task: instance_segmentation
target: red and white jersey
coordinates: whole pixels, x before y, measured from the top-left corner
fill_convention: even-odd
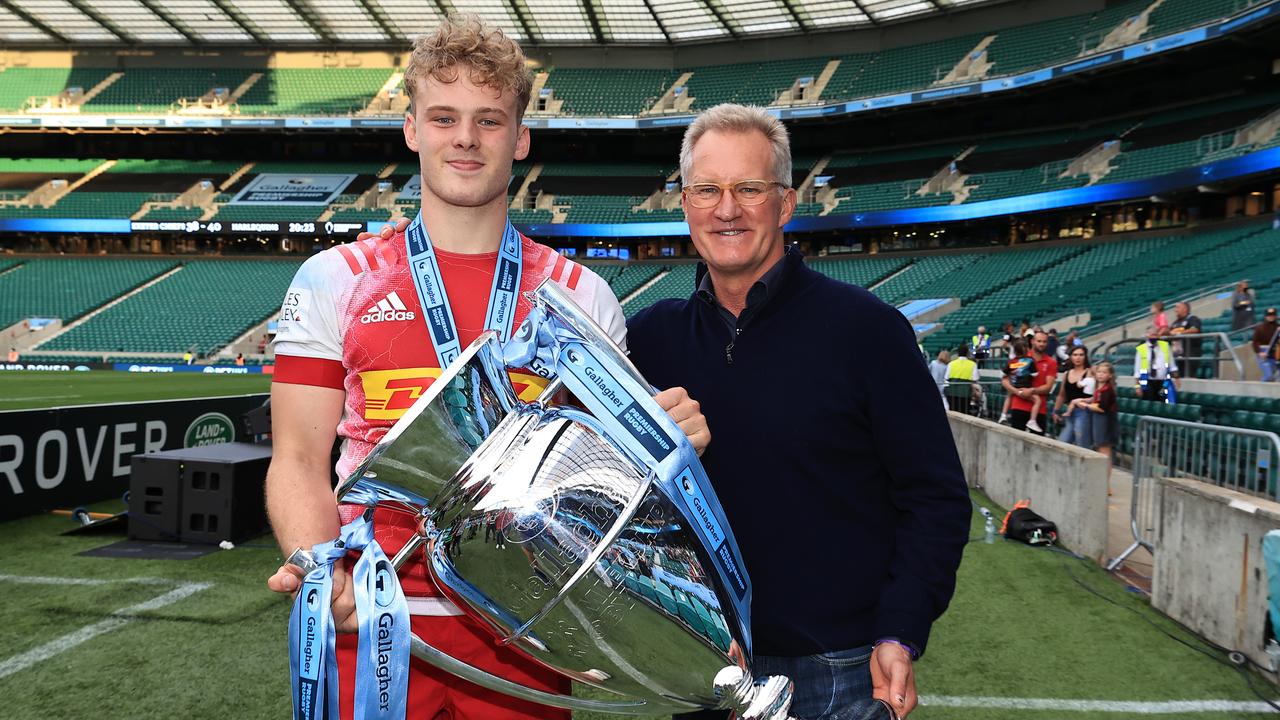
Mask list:
[[[273,381],[345,389],[345,410],[336,433],[345,440],[337,469],[339,477],[349,476],[387,431],[439,376],[441,371],[409,269],[403,233],[389,240],[378,238],[333,247],[308,259],[299,269],[285,297],[275,341],[276,365]],[[532,306],[523,295],[548,278],[558,283],[619,345],[625,348],[625,317],[611,289],[597,274],[522,236],[521,294],[518,299],[513,328],[522,323]],[[473,256],[435,250],[463,349],[482,333],[498,252]],[[533,400],[546,385],[546,380],[529,372],[511,371],[514,388],[523,400]]]

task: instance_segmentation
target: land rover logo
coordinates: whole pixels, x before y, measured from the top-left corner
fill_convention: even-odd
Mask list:
[[[225,415],[217,412],[210,412],[197,417],[188,427],[184,436],[184,447],[195,447],[232,442],[235,434],[233,422]]]

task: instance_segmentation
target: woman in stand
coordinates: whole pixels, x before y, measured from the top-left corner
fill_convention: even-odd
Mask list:
[[[1091,398],[1094,392],[1095,381],[1089,360],[1088,350],[1082,346],[1075,346],[1070,350],[1067,369],[1064,374],[1053,412],[1055,422],[1063,423],[1063,429],[1058,439],[1062,442],[1069,443],[1086,448],[1092,448],[1092,420],[1089,412],[1077,408],[1073,402],[1078,399]]]
[[[1094,368],[1096,387],[1092,398],[1079,398],[1072,403],[1077,410],[1087,411],[1092,421],[1091,431],[1094,450],[1108,457],[1109,462],[1112,460],[1112,448],[1117,441],[1118,431],[1117,395],[1115,387],[1115,377],[1113,364],[1103,361]],[[1111,495],[1109,463],[1108,473],[1108,495]]]

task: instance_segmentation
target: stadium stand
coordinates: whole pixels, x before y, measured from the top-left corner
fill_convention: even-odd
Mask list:
[[[40,258],[14,261],[19,266],[0,275],[0,327],[5,327],[31,317],[60,318],[66,323],[173,268],[177,264],[175,260],[119,258]]]
[[[599,68],[553,68],[544,86],[554,91],[554,97],[564,101],[559,113],[567,115],[596,116],[637,115],[649,108],[680,75],[676,70],[622,69],[612,71],[608,76],[609,87],[604,89]]]
[[[881,150],[838,150],[825,159],[829,185],[796,208],[800,217],[980,202],[1026,194],[1151,177],[1280,145],[1280,90],[1235,96],[1152,113],[1142,119],[1102,121],[1089,127]],[[198,207],[152,207],[170,201],[203,179],[221,184],[246,165],[238,161],[121,159],[117,161],[14,158],[0,161],[0,217],[137,217],[153,220],[188,220],[206,216]],[[541,173],[530,189],[534,198],[548,192],[554,199],[534,210],[512,211],[518,222],[622,223],[683,220],[681,210],[637,209],[676,172],[675,164],[646,162],[524,162],[513,167],[513,192],[537,165]],[[384,178],[386,162],[342,162],[271,161],[257,163],[223,193],[203,203],[220,220],[311,221],[327,212],[324,207],[278,210],[221,206],[261,173],[354,174],[357,178],[333,208],[335,220],[376,221],[396,216],[390,207],[367,209],[353,207],[360,194],[383,178],[400,187],[409,179],[411,167]],[[55,179],[83,182],[71,193],[32,203],[22,202],[26,194]],[[1087,168],[1077,160],[1112,140],[1119,142],[1113,155]],[[798,156],[792,181],[799,185],[822,158],[811,154]]]
[[[177,272],[123,300],[42,345],[41,350],[120,352],[175,352],[194,346],[199,353],[208,353],[228,343],[279,308],[281,294],[300,264],[298,260],[247,261],[233,260],[201,260],[184,264]],[[228,298],[234,298],[234,311],[230,311]]]
[[[679,264],[671,267],[665,274],[660,276],[651,286],[640,292],[623,304],[624,313],[630,318],[637,312],[659,300],[669,298],[686,297],[692,294],[696,268],[695,264]]]
[[[688,93],[695,100],[691,108],[696,111],[726,102],[755,105],[771,105],[781,92],[791,87],[799,77],[816,77],[827,63],[827,58],[807,58],[803,59],[745,64],[741,63],[705,66],[685,69],[693,74],[686,86]]]
[[[831,60],[840,62],[818,98],[824,101],[846,100],[925,88],[938,84],[967,56],[990,65],[976,77],[1007,75],[1066,61],[1097,50],[1107,37],[1117,30],[1126,43],[1147,39],[1236,14],[1248,6],[1241,0],[1132,0],[1099,11],[877,52],[765,62],[694,66],[672,69],[550,68],[544,84],[561,103],[558,112],[565,115],[636,115],[644,113],[686,73],[691,73],[686,89],[696,111],[726,100],[769,105],[801,77],[817,77]],[[82,104],[87,113],[167,113],[182,99],[211,97],[214,90],[240,114],[352,115],[364,110],[393,76],[395,68],[265,68],[92,68],[12,67],[2,71],[0,109],[20,110],[31,97],[58,96],[73,87],[88,92],[114,74],[119,75]],[[990,36],[984,50],[974,50]]]
[[[108,69],[95,69],[35,67],[10,67],[0,72],[0,109],[9,110],[22,110],[30,98],[43,98],[59,96],[70,89],[78,88],[82,91],[88,91],[108,77],[112,71]]]
[[[83,104],[84,112],[113,113],[166,113],[182,98],[201,98],[218,87],[225,90],[228,95],[248,79],[254,71],[248,69],[232,68],[159,68],[161,69],[129,70],[95,96]]]

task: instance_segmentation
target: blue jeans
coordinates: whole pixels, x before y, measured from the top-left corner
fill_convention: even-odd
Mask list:
[[[1261,372],[1261,382],[1269,382],[1276,379],[1276,360],[1274,359],[1259,357],[1258,362]]]
[[[1081,408],[1074,408],[1070,414],[1063,418],[1063,429],[1058,439],[1062,442],[1072,444],[1086,448],[1092,448],[1090,412]]]
[[[882,704],[872,699],[872,686],[869,662],[873,646],[868,645],[841,651],[798,657],[776,657],[759,655],[753,658],[753,670],[757,676],[782,674],[789,677],[796,683],[790,714],[800,720],[888,720],[889,714]]]
[[[758,678],[767,675],[786,675],[796,684],[790,714],[798,720],[890,720],[888,708],[872,698],[872,685],[869,663],[872,647],[868,645],[847,650],[798,657],[754,656],[752,664],[753,673]],[[683,718],[725,718],[725,711],[705,711],[676,717]]]

